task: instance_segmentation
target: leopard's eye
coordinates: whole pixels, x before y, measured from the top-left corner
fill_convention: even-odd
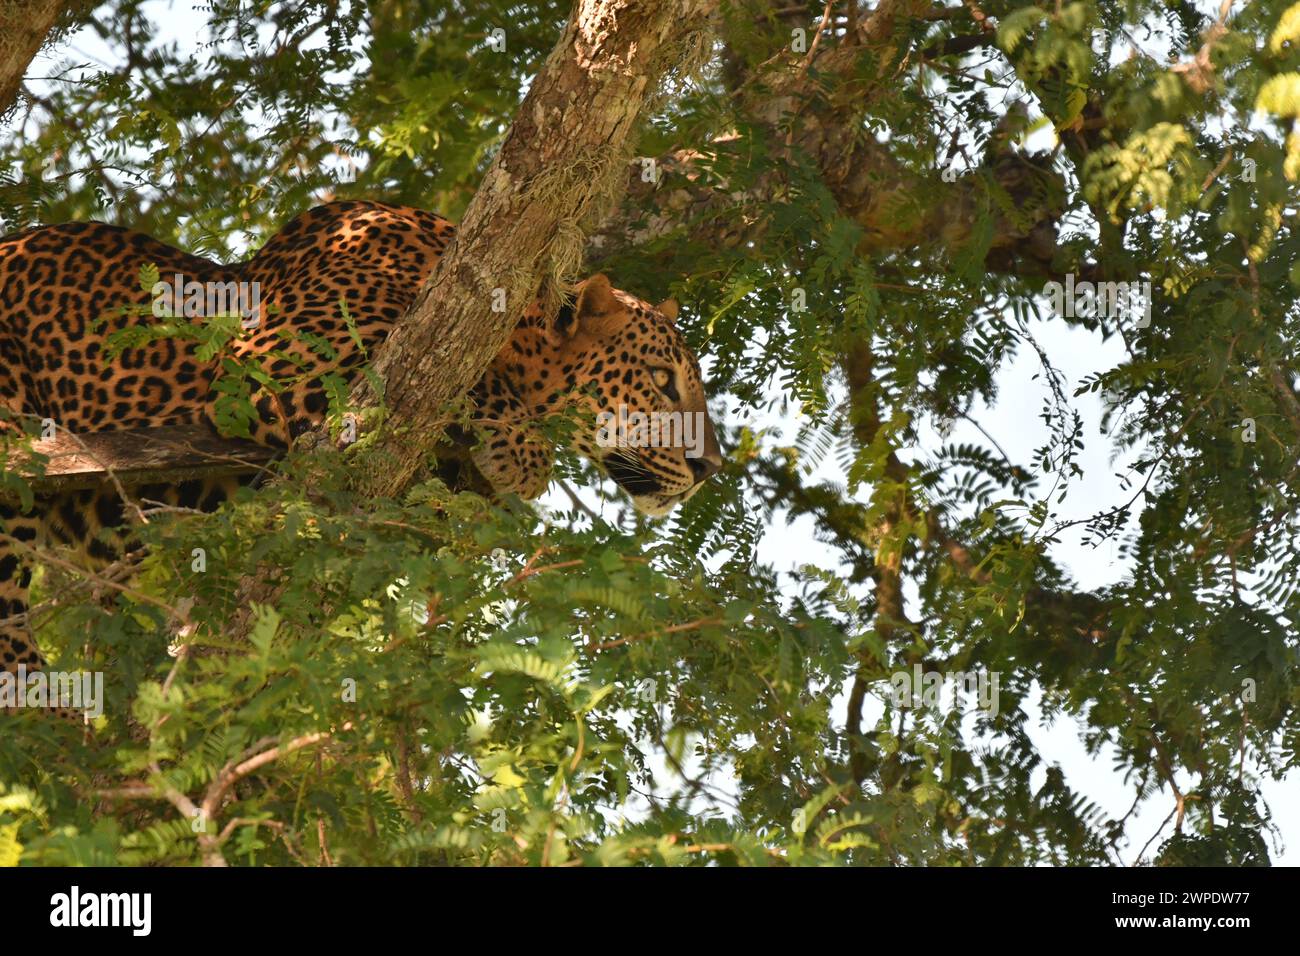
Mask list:
[[[652,380],[661,393],[674,402],[679,400],[679,395],[674,382],[674,375],[671,369],[651,366],[651,372]]]

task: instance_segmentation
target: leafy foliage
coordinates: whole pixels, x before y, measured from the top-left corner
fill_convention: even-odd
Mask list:
[[[901,57],[981,30],[961,17],[899,21],[894,59],[866,46],[852,76],[813,75],[818,97],[765,126],[737,105],[799,26],[813,34],[823,3],[792,16],[751,0],[727,5],[718,61],[697,82],[673,89],[642,132],[641,154],[699,149],[698,167],[664,170],[661,194],[708,180],[729,198],[699,214],[724,241],[703,241],[687,207],[675,232],[614,253],[600,266],[648,300],[677,294],[688,339],[707,360],[730,459],[726,473],[659,526],[608,502],[601,515],[485,501],[426,481],[400,501],[356,501],[345,489],[346,458],[323,454],[286,463],[287,480],[249,491],[214,515],[177,515],[143,529],[148,551],[132,589],[59,605],[40,637],[59,665],[108,672],[106,711],[89,737],[28,713],[0,735],[0,863],[200,863],[207,837],[228,861],[249,864],[1086,864],[1133,860],[1142,848],[1129,822],[1092,804],[1032,736],[1035,720],[1068,719],[1141,800],[1178,804],[1175,832],[1143,858],[1163,865],[1268,863],[1271,817],[1257,786],[1297,765],[1300,402],[1296,399],[1300,243],[1295,228],[1300,160],[1300,4],[1251,3],[1216,29],[1217,4],[988,2],[994,35],[956,56]],[[62,65],[3,144],[0,208],[6,226],[104,216],[219,258],[255,247],[289,216],[326,197],[374,196],[460,214],[568,11],[564,3],[209,4],[202,13],[212,40],[191,50],[165,37],[148,4],[128,0],[99,9],[91,27],[116,57],[109,68]],[[848,100],[860,105],[850,121],[928,188],[898,191],[875,169],[890,220],[923,222],[957,156],[970,161],[969,228],[955,240],[880,252],[867,226],[842,208],[817,157],[782,148],[786,135]],[[1040,145],[1066,186],[1048,265],[992,270],[996,234],[1021,206],[984,161]],[[1027,462],[951,432],[999,400],[999,373],[1024,354],[1041,361],[1043,444]],[[1108,443],[1129,466],[1131,500],[1072,522],[1059,515],[1083,474],[1083,409],[1101,397]],[[1107,311],[1047,316],[1042,282],[1062,275],[1151,284],[1150,326]],[[899,705],[889,681],[912,668],[1000,674],[999,708]],[[1068,382],[1042,339],[1043,319],[1124,345],[1120,361]],[[1116,544],[1129,572],[1093,592],[1077,586],[1060,556],[1071,529]],[[825,559],[790,571],[757,560],[762,539],[782,522],[812,530]],[[272,575],[285,588],[274,608],[238,607],[240,581]],[[904,583],[905,622],[882,612],[882,584],[894,568]],[[230,429],[237,432],[249,369],[229,366]],[[174,794],[219,793],[212,815],[190,820]],[[227,647],[228,621],[253,612],[250,645]],[[46,570],[37,598],[73,585],[64,572]],[[274,749],[278,756],[224,784],[243,762]],[[600,482],[587,465],[565,461],[565,476]],[[798,415],[796,434],[780,435],[771,419]],[[484,39],[504,26],[504,53]]]

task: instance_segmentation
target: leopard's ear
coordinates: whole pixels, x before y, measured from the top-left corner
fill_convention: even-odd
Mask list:
[[[602,273],[597,273],[579,284],[575,302],[560,309],[549,327],[549,336],[553,344],[559,345],[575,336],[581,331],[591,334],[601,334],[626,319],[626,311],[615,295],[608,278]]]
[[[602,273],[596,273],[581,284],[578,295],[575,311],[580,323],[586,320],[599,319],[617,311],[621,311],[621,306],[615,297],[608,277]]]
[[[678,302],[675,298],[670,297],[657,305],[655,308],[671,323],[675,323],[678,317],[680,308]]]

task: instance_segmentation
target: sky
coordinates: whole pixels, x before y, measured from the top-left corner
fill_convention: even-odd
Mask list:
[[[1036,353],[1024,347],[997,375],[997,399],[992,407],[975,406],[969,413],[1016,463],[1028,463],[1047,437],[1046,427],[1037,414],[1047,394]],[[1134,800],[1133,791],[1116,772],[1109,748],[1094,758],[1086,754],[1079,727],[1071,719],[1045,725],[1036,699],[1029,702],[1030,734],[1045,758],[1061,768],[1068,783],[1115,818],[1125,815]],[[1085,448],[1079,461],[1086,474],[1074,482],[1060,517],[1085,517],[1127,500],[1131,496],[1115,473],[1123,464],[1111,462],[1112,444],[1100,430],[1101,404],[1099,396],[1090,393],[1073,401],[1085,420]],[[1066,395],[1089,372],[1114,366],[1126,356],[1119,338],[1102,341],[1099,335],[1067,327],[1062,320],[1039,321],[1032,332],[1065,379]],[[1081,543],[1082,529],[1067,531],[1052,553],[1082,588],[1095,589],[1120,580],[1134,568],[1117,557],[1114,541],[1092,548]],[[775,522],[760,541],[758,558],[779,570],[791,571],[805,564],[825,564],[826,549],[812,534],[810,518],[790,524]],[[1300,865],[1300,772],[1293,771],[1285,781],[1262,784],[1285,848],[1270,844],[1275,864]],[[150,11],[158,27],[155,42],[178,43],[183,52],[204,41],[204,13],[184,1],[157,0]],[[46,75],[56,63],[71,61],[110,64],[117,57],[87,29],[70,35],[54,49],[43,51],[29,71],[30,78]],[[1121,852],[1122,861],[1130,864],[1170,811],[1174,801],[1168,791],[1159,791],[1138,808],[1129,827],[1130,839]],[[946,439],[930,430],[910,454],[923,455],[943,442],[967,442],[987,447],[989,440],[970,423],[959,419]],[[794,417],[754,423],[776,426],[792,438],[799,421]],[[569,499],[554,489],[541,504],[567,511]],[[814,476],[843,481],[833,461],[826,461]],[[596,511],[606,507],[598,493],[583,489],[582,496]],[[724,793],[730,789],[728,780],[711,780]],[[841,693],[834,712],[843,715],[845,693]],[[879,714],[878,710],[863,715],[869,726]],[[1039,768],[1034,784],[1041,784],[1047,769]],[[657,771],[665,780],[671,772],[661,764]]]

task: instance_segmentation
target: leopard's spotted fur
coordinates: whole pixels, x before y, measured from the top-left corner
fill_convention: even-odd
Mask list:
[[[345,375],[381,343],[453,240],[454,225],[431,212],[373,202],[349,201],[323,205],[293,219],[246,263],[222,266],[126,229],[94,222],[41,227],[0,239],[0,401],[12,430],[23,415],[49,420],[73,433],[214,421],[213,364],[197,359],[193,342],[168,337],[107,359],[104,340],[117,329],[147,321],[138,314],[153,298],[137,281],[142,265],[154,263],[164,281],[177,274],[187,281],[259,283],[259,325],[239,343],[243,351],[286,350],[315,371],[324,360],[301,336],[281,337],[282,331],[315,333],[329,342]],[[549,319],[533,305],[472,394],[487,435],[472,462],[495,491],[533,497],[545,490],[552,468],[552,449],[528,427],[582,393],[594,394],[594,410],[706,412],[698,363],[673,324],[675,303],[654,307],[610,287],[602,275],[583,282],[576,302]],[[114,488],[106,488],[41,499],[30,513],[0,501],[0,669],[39,668],[42,660],[25,621],[33,548],[64,544],[92,566],[115,559],[123,543],[124,506]],[[645,512],[663,513],[694,492],[722,463],[711,425],[707,425],[702,457],[688,457],[680,447],[646,447],[613,455],[590,435],[578,435],[575,448],[599,460]],[[252,428],[254,440],[280,448],[321,421],[328,405],[319,377],[305,378],[291,360],[271,361],[271,374],[297,383],[276,395],[264,390],[254,396],[260,416]],[[211,511],[230,495],[237,481],[223,478],[131,489],[135,497]],[[342,298],[362,340],[359,349],[341,315]]]

